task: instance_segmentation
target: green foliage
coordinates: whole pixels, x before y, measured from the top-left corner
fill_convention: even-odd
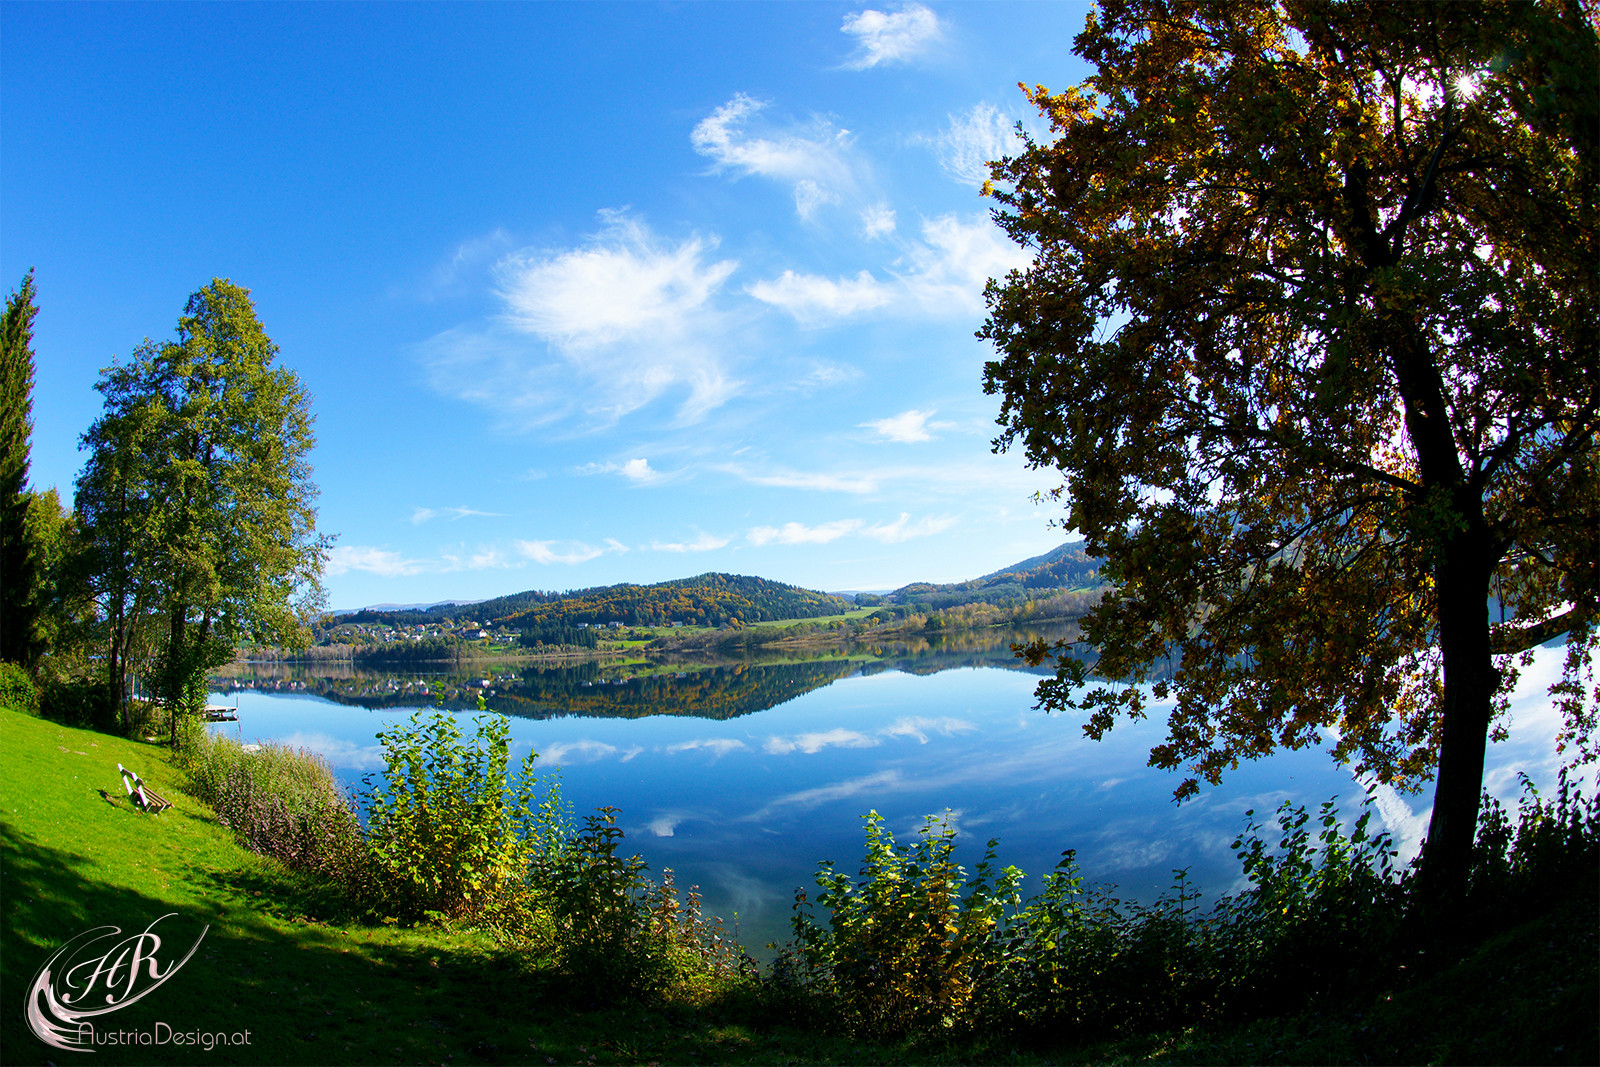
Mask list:
[[[20,665],[15,663],[0,661],[0,705],[32,714],[39,712],[38,699],[33,680],[27,671]]]
[[[26,487],[30,463],[31,409],[35,366],[32,348],[32,324],[37,311],[32,269],[9,297],[0,324],[0,661],[14,661],[32,667],[44,648],[36,623],[47,602],[40,589],[42,566],[38,549],[27,526],[31,499]]]
[[[858,1030],[891,1034],[913,1029],[936,1029],[970,1024],[979,1003],[975,995],[983,978],[995,968],[997,937],[1024,875],[1014,867],[995,872],[993,840],[970,882],[954,859],[956,830],[945,820],[928,817],[911,846],[900,847],[875,810],[866,815],[866,855],[857,880],[823,862],[817,875],[818,903],[828,914],[828,928],[816,925],[805,892],[797,894],[793,925],[796,940],[780,962],[780,974],[804,981],[835,1000]]]
[[[128,672],[153,654],[158,662],[149,673],[169,706],[193,712],[204,700],[204,671],[227,661],[241,639],[303,644],[310,614],[321,602],[320,572],[329,542],[314,532],[316,494],[307,457],[313,444],[308,397],[295,374],[273,364],[278,351],[257,319],[248,291],[221,278],[191,295],[173,342],[144,341],[125,362],[106,369],[97,387],[105,397],[105,411],[82,439],[91,456],[77,483],[76,507],[83,520],[85,571],[108,632],[107,681],[114,702],[125,703]]]
[[[530,752],[514,773],[508,773],[510,723],[502,716],[476,717],[474,737],[467,741],[453,716],[444,711],[416,712],[409,721],[378,732],[386,761],[381,784],[374,785],[369,775],[366,795],[367,841],[377,881],[378,906],[391,916],[412,921],[432,915],[455,919],[486,917],[521,889],[539,834],[526,834],[528,813],[540,811],[533,768],[537,753]]]
[[[1203,911],[1185,871],[1175,872],[1173,889],[1150,906],[1122,901],[1108,886],[1086,886],[1073,853],[1068,851],[1036,896],[1021,898],[1022,873],[1012,866],[997,870],[993,840],[970,881],[954,861],[955,831],[930,817],[911,846],[898,845],[875,812],[867,817],[865,858],[855,879],[823,863],[817,877],[821,924],[805,891],[797,892],[791,941],[775,966],[775,987],[822,997],[854,1032],[865,1034],[976,1032],[1003,1034],[1069,1032],[1085,1040],[1215,1025],[1358,999],[1376,975],[1390,973],[1403,955],[1411,881],[1397,875],[1390,838],[1369,832],[1370,812],[1364,812],[1347,832],[1330,800],[1315,816],[1287,804],[1278,811],[1275,846],[1252,817],[1234,846],[1250,888]],[[1577,838],[1600,841],[1592,805],[1587,824],[1565,814],[1559,854],[1583,858]]]
[[[1427,866],[1443,899],[1460,900],[1475,823],[1486,735],[1512,674],[1502,658],[1565,634],[1581,665],[1600,642],[1600,330],[1600,143],[1596,139],[1600,39],[1582,4],[1493,2],[1463,10],[1442,4],[1240,4],[1226,0],[1104,0],[1074,44],[1093,74],[1062,92],[1028,91],[1052,133],[993,166],[997,219],[1032,261],[990,287],[985,391],[1002,396],[996,449],[1021,448],[1030,464],[1058,472],[1066,526],[1081,533],[1116,589],[1083,622],[1105,685],[1042,688],[1044,707],[1085,711],[1093,737],[1171,695],[1168,739],[1151,751],[1154,765],[1189,770],[1178,797],[1277,747],[1303,748],[1333,728],[1332,755],[1385,782],[1412,789],[1437,773]],[[1568,718],[1562,741],[1590,753],[1598,694],[1576,666],[1553,692]],[[1169,683],[1139,688],[1169,658],[1180,662]],[[1483,608],[1496,591],[1507,612],[1491,627]]]

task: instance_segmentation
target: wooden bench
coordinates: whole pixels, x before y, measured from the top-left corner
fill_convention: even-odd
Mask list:
[[[173,807],[171,803],[151,790],[136,773],[118,763],[118,767],[126,791],[144,811],[154,814],[166,808]]]

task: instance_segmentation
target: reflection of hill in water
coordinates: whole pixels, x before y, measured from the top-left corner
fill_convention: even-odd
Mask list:
[[[1010,644],[1041,636],[1035,632],[984,630],[938,633],[894,643],[864,644],[841,650],[850,658],[777,659],[765,656],[747,661],[700,664],[625,665],[592,660],[570,666],[548,667],[513,662],[440,665],[441,671],[389,672],[346,662],[235,664],[212,679],[218,690],[305,693],[343,704],[372,708],[432,706],[443,692],[445,708],[470,711],[483,692],[489,710],[511,716],[542,719],[563,716],[619,718],[671,715],[726,719],[766,710],[850,675],[894,670],[921,675],[962,668],[1024,669],[1010,651]],[[1048,674],[1042,667],[1029,673]]]

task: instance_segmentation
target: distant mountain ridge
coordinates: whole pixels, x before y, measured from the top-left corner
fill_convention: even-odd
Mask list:
[[[649,585],[627,583],[558,593],[532,590],[479,601],[442,601],[426,607],[370,607],[340,614],[343,622],[381,621],[393,623],[470,618],[478,623],[522,629],[544,625],[661,625],[669,623],[712,626],[842,615],[854,605],[842,597],[758,577],[711,572]],[[858,602],[926,605],[936,609],[960,603],[991,603],[1029,597],[1040,591],[1091,588],[1099,584],[1099,561],[1087,555],[1081,542],[1068,542],[1046,553],[961,583],[911,583],[884,595],[860,594]]]

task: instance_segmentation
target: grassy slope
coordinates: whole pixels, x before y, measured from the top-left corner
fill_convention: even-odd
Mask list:
[[[0,943],[0,1060],[6,1063],[62,1062],[74,1057],[42,1045],[26,1029],[20,1009],[27,984],[55,946],[93,926],[111,924],[131,935],[162,914],[177,913],[159,928],[181,952],[205,924],[211,927],[195,956],[166,986],[105,1022],[127,1029],[151,1030],[159,1020],[178,1030],[252,1031],[248,1048],[118,1048],[100,1053],[105,1063],[643,1063],[1150,1062],[1503,1062],[1600,1063],[1599,934],[1592,905],[1540,917],[1463,953],[1463,960],[1410,989],[1387,995],[1375,987],[1373,1004],[1260,1022],[1226,1034],[1149,1035],[1083,1049],[1066,1035],[1043,1050],[1018,1049],[1005,1040],[954,1047],[870,1045],[757,1022],[747,1006],[687,995],[651,1006],[572,1005],[550,977],[530,972],[472,931],[416,930],[307,918],[336,915],[332,905],[276,864],[240,849],[200,803],[184,795],[162,749],[0,710],[0,904],[5,916]],[[177,806],[157,817],[140,813],[125,799],[116,763],[134,767]]]
[[[0,895],[5,917],[0,943],[0,1060],[8,1064],[62,1062],[76,1056],[40,1044],[26,1028],[21,1011],[27,985],[55,947],[93,926],[114,925],[130,936],[163,914],[177,913],[158,927],[182,953],[206,924],[211,926],[194,958],[158,992],[104,1020],[108,1027],[152,1031],[159,1020],[178,1030],[252,1032],[248,1048],[109,1048],[96,1055],[116,1063],[405,1063],[894,1062],[927,1058],[787,1029],[745,1025],[748,1013],[704,995],[644,1006],[572,1005],[553,978],[529,972],[475,932],[400,928],[306,918],[337,913],[315,890],[276,864],[239,848],[203,805],[184,794],[163,749],[0,710]],[[115,766],[120,762],[136,770],[176,807],[157,816],[142,814],[127,800]]]

